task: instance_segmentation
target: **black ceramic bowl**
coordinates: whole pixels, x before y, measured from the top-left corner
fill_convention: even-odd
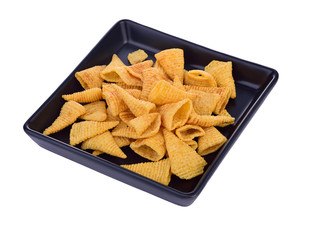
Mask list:
[[[104,174],[145,191],[179,205],[186,206],[190,205],[198,196],[210,178],[238,137],[278,80],[278,74],[276,70],[215,51],[167,34],[128,20],[121,20],[114,25],[84,59],[72,72],[67,78],[28,120],[24,125],[25,132],[38,144],[44,148]],[[150,59],[154,60],[155,53],[168,48],[180,48],[184,50],[185,64],[185,69],[203,69],[211,60],[232,61],[233,65],[233,75],[235,80],[237,96],[235,100],[230,100],[226,110],[235,118],[235,124],[219,129],[228,139],[227,143],[216,152],[205,157],[208,163],[202,175],[190,180],[182,180],[173,175],[168,187],[118,166],[122,164],[146,161],[125,146],[124,151],[129,159],[122,159],[104,154],[99,156],[95,156],[86,151],[81,150],[79,146],[75,147],[69,145],[69,135],[70,127],[49,136],[42,135],[43,130],[51,124],[58,115],[61,107],[64,103],[61,95],[83,90],[79,83],[74,76],[75,72],[97,65],[108,64],[115,52],[127,64],[127,54],[141,48],[148,53]]]

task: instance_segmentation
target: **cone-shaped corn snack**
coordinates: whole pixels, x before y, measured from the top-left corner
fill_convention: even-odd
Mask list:
[[[149,101],[158,105],[162,105],[164,104],[177,102],[186,98],[193,99],[195,98],[195,94],[190,93],[182,90],[168,83],[167,81],[161,80],[156,83],[153,88],[149,94],[148,99]]]
[[[146,101],[148,100],[148,96],[150,92],[153,88],[156,82],[163,80],[162,75],[158,69],[154,68],[149,68],[142,71],[142,79],[141,79],[143,84],[142,88],[141,99]]]
[[[153,67],[157,69],[161,74],[164,80],[168,81],[168,82],[172,83],[171,79],[169,77],[166,72],[165,72],[163,68],[158,61],[156,61]]]
[[[195,90],[189,90],[188,92],[192,93],[196,95],[196,97],[193,101],[192,99],[193,105],[193,107],[196,113],[200,115],[211,115],[213,111],[214,112],[220,98],[220,95],[216,93],[209,93],[201,91]]]
[[[186,91],[183,85],[183,81],[182,81],[176,76],[174,79],[173,86],[174,86],[179,89],[183,91]]]
[[[126,146],[130,145],[131,141],[129,138],[124,137],[120,137],[114,136],[116,137],[113,137],[116,143],[120,148]]]
[[[55,133],[61,130],[75,122],[78,117],[82,115],[86,112],[85,107],[80,104],[74,101],[67,101],[62,107],[59,115],[52,124],[52,125],[45,129],[43,133],[45,135],[49,135],[53,133]]]
[[[113,137],[109,131],[107,131],[103,133],[94,137],[88,139],[82,143],[81,148],[81,149],[85,150],[87,149],[98,150],[105,153],[122,158],[127,158],[127,157],[116,143]]]
[[[134,97],[127,92],[123,89],[115,85],[113,85],[114,89],[115,89],[122,100],[123,100],[130,110],[135,116],[139,116],[155,111],[156,107],[156,105],[152,103],[146,101],[140,100]]]
[[[187,124],[200,125],[198,126],[204,127],[219,126],[224,127],[226,126],[234,123],[235,118],[228,116],[223,116],[217,115],[219,116],[203,115],[198,115],[193,111],[192,111],[188,119],[188,120]]]
[[[79,118],[85,120],[98,121],[102,121],[106,120],[107,116],[106,109],[106,105],[104,101],[97,101],[84,105],[84,106],[86,110],[86,113],[80,116]]]
[[[189,85],[201,86],[210,87],[217,87],[217,84],[213,76],[209,73],[205,71],[201,70],[191,70],[185,73],[184,81],[184,84]]]
[[[163,158],[166,152],[165,141],[161,130],[158,133],[151,137],[142,139],[139,139],[134,142],[130,143],[130,148],[139,155],[143,157],[152,161],[157,161]]]
[[[184,53],[182,49],[177,48],[173,48],[171,49],[167,49],[160,52],[156,54],[155,55],[156,60],[157,60],[167,74],[172,80],[177,76],[180,80],[182,79],[183,81],[184,60]]]
[[[115,116],[111,113],[110,108],[111,107],[107,107],[107,117],[106,121],[119,121],[120,123],[121,119],[120,120],[119,116]]]
[[[171,177],[170,167],[170,163],[169,159],[162,159],[164,160],[153,162],[147,162],[135,164],[125,165],[120,165],[123,167],[134,172],[153,180],[162,184],[167,185],[169,184]]]
[[[202,174],[204,167],[207,163],[196,151],[184,142],[171,132],[166,129],[163,129],[163,132],[166,146],[170,161],[171,167],[171,172],[177,176],[182,179],[190,179],[197,176]]]
[[[98,87],[96,88],[101,88],[101,87],[103,80],[100,76],[100,72],[107,66],[103,65],[101,66],[96,66],[80,71],[75,73],[75,76],[80,83],[81,85],[84,89],[88,89]]]
[[[116,121],[107,122],[87,121],[81,121],[83,122],[75,123],[73,124],[71,129],[70,132],[70,145],[76,145],[84,141],[89,138],[93,137],[102,133],[116,126],[120,122]]]
[[[113,54],[111,62],[107,65],[105,69],[100,72],[100,74],[101,78],[109,82],[122,82],[121,78],[120,77],[115,71],[116,68],[120,67],[124,67],[125,65],[121,60],[116,54]]]
[[[191,100],[187,99],[185,99],[178,102],[163,105],[158,108],[158,112],[160,113],[162,122],[162,125],[170,131],[174,130],[174,129],[182,126],[185,125],[192,111],[192,104]]]
[[[127,85],[126,83],[122,82],[116,82],[118,83],[113,83],[114,84],[124,89],[133,89],[142,90],[142,86],[137,86]],[[103,82],[103,85],[105,85],[109,86],[111,83],[105,82]]]
[[[196,150],[198,147],[198,143],[194,140],[190,140],[186,141],[183,141],[190,146],[193,150]]]
[[[131,65],[144,61],[146,58],[147,60],[148,55],[147,54],[144,50],[138,49],[139,50],[129,53],[127,57],[129,62],[130,62]]]
[[[203,156],[209,154],[218,150],[227,140],[227,138],[223,135],[214,127],[210,127],[208,128],[204,128],[205,134],[205,135],[198,138],[198,146],[197,153]]]
[[[76,92],[72,94],[61,95],[63,96],[61,97],[67,101],[72,100],[81,103],[88,103],[98,101],[102,99],[102,95],[101,88],[91,88],[80,92]]]
[[[136,139],[147,138],[153,136],[159,131],[161,124],[161,119],[159,114],[152,123],[142,134],[138,134],[135,129],[135,128],[127,126],[124,122],[120,123],[114,130],[113,128],[112,135],[114,136],[127,137],[132,139]]]
[[[175,133],[181,140],[186,142],[187,141],[193,140],[195,137],[199,137],[205,135],[205,133],[203,129],[199,126],[195,125],[185,125],[181,127],[180,127],[175,130]]]
[[[185,89],[188,91],[193,90],[197,90],[202,91],[208,93],[215,93],[220,95],[220,97],[214,111],[215,114],[219,114],[226,106],[229,100],[230,96],[230,89],[227,87],[206,87],[196,86],[184,85]]]
[[[151,67],[152,67],[153,63],[153,61],[152,60],[149,60],[142,62],[129,66],[125,66],[125,69],[133,76],[141,80],[142,78],[142,71]]]
[[[128,122],[128,126],[131,127],[133,127],[137,133],[137,134],[142,135],[147,129],[151,127],[152,124],[154,124],[155,120],[161,117],[159,113],[155,112],[157,113],[151,113],[142,115],[133,119]]]
[[[114,69],[114,72],[118,75],[120,80],[126,84],[128,85],[135,86],[142,86],[142,83],[140,79],[130,74],[126,68],[126,66],[122,67],[118,67]]]
[[[232,63],[231,61],[225,62],[214,60],[208,64],[205,68],[205,71],[208,72],[213,75],[219,87],[226,87],[230,88],[231,92],[230,98],[235,98],[236,96],[236,92],[234,79],[232,75]]]
[[[105,99],[108,106],[113,116],[118,116],[120,112],[122,112],[128,109],[128,107],[119,95],[117,91],[114,89],[112,85],[103,85],[102,88],[102,94],[104,99]],[[127,89],[123,91],[125,91],[129,93],[131,95],[135,97],[139,97],[141,92],[141,91],[134,89]]]

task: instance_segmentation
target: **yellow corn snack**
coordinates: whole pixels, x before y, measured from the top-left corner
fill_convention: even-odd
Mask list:
[[[231,99],[236,97],[236,92],[234,79],[232,75],[232,63],[231,61],[225,62],[221,61],[213,60],[205,67],[205,71],[210,73],[215,79],[219,87],[228,87],[231,91],[231,96],[230,94]]]
[[[147,54],[144,50],[140,49],[137,50],[128,54],[127,58],[131,65],[141,62],[143,62],[146,58],[147,60],[148,55]]]
[[[158,108],[158,112],[160,113],[161,117],[162,125],[170,131],[174,130],[174,129],[182,126],[185,125],[192,111],[192,103],[190,99],[185,99],[178,102],[163,105]]]
[[[151,67],[153,68],[149,68],[142,71],[142,76],[141,81],[142,79],[142,85],[141,100],[148,100],[148,96],[150,92],[153,88],[156,82],[163,80],[162,75],[158,69]]]
[[[125,69],[133,76],[141,80],[142,78],[142,74],[143,70],[147,69],[153,66],[153,62],[152,60],[148,60],[143,62],[142,62],[129,66],[125,66]]]
[[[190,93],[182,90],[168,83],[167,81],[161,80],[156,83],[153,88],[150,92],[148,98],[149,101],[158,105],[162,105],[164,104],[177,102],[186,98],[193,99],[196,97],[195,94]]]
[[[115,156],[122,158],[127,158],[127,157],[116,143],[113,137],[109,131],[107,131],[94,137],[88,139],[83,142],[80,148],[84,150],[89,149],[96,150]]]
[[[192,93],[196,95],[196,98],[192,101],[193,103],[193,107],[196,113],[200,115],[210,115],[214,112],[220,98],[220,95],[216,93],[209,93],[201,91],[195,90],[189,90],[188,92]]]
[[[100,72],[107,66],[103,65],[101,66],[95,66],[75,73],[75,75],[76,79],[80,82],[81,86],[85,89],[96,88],[94,87],[100,88],[102,84],[103,80],[100,76]]]
[[[234,123],[235,118],[228,116],[224,116],[216,115],[218,116],[204,115],[198,115],[193,111],[192,111],[188,119],[187,124],[198,125],[202,127],[220,126],[222,127],[230,125]]]
[[[157,119],[161,119],[161,118],[160,114],[156,112],[157,113],[153,113],[145,114],[130,120],[129,122],[128,120],[128,125],[129,127],[133,127],[137,133],[137,134],[141,135],[148,129],[153,125],[156,120]]]
[[[184,126],[177,128],[175,131],[176,136],[178,136],[182,141],[186,142],[195,139],[193,138],[199,137],[205,135],[205,133],[203,129],[199,126],[195,125],[184,125]]]
[[[138,99],[134,97],[127,92],[123,89],[117,86],[118,85],[113,85],[114,89],[115,89],[122,100],[123,100],[130,110],[135,116],[139,116],[155,111],[156,107],[155,104],[145,101]]]
[[[100,73],[101,78],[109,82],[122,82],[121,78],[120,77],[115,71],[116,68],[120,67],[124,67],[125,65],[121,60],[116,54],[113,54],[111,62],[107,65],[105,69],[103,69]]]
[[[184,60],[184,53],[183,49],[175,48],[170,48],[172,49],[167,49],[155,54],[155,57],[158,62],[163,69],[172,80],[176,77],[183,80]]]
[[[152,161],[158,161],[163,158],[166,152],[165,142],[163,136],[162,131],[160,131],[151,137],[142,139],[139,139],[134,142],[130,143],[130,148],[139,155],[143,157]]]
[[[69,101],[65,103],[64,104],[61,109],[59,115],[49,127],[44,130],[43,134],[45,135],[49,135],[53,133],[55,133],[61,130],[75,122],[79,116],[83,115],[86,111],[85,107],[78,103],[74,101]]]
[[[62,95],[62,98],[67,101],[72,100],[81,103],[88,103],[98,101],[102,99],[102,93],[100,88],[91,88],[83,91],[77,92],[76,92],[72,94],[68,94]]]
[[[189,85],[201,86],[208,87],[217,87],[217,84],[213,76],[209,73],[205,71],[201,70],[190,70],[185,73],[184,82],[184,84]]]
[[[94,102],[84,105],[84,107],[86,110],[85,114],[82,115],[78,118],[85,120],[98,121],[102,121],[106,120],[107,116],[106,109],[106,105],[104,101],[98,101]]]
[[[223,135],[214,127],[210,127],[208,128],[204,128],[205,134],[205,135],[198,138],[198,148],[197,150],[198,154],[202,155],[203,156],[214,152],[218,150],[227,140],[227,138]]]
[[[160,183],[164,185],[168,185],[170,181],[171,177],[170,167],[170,163],[169,159],[162,159],[164,160],[153,162],[147,162],[134,164],[126,165],[120,165],[123,167],[129,170]]]
[[[110,129],[115,127],[120,122],[116,121],[107,122],[87,121],[81,121],[83,122],[74,123],[71,128],[70,133],[70,145],[76,145],[84,141],[89,138],[93,137],[102,133]]]
[[[170,161],[171,167],[171,172],[175,175],[182,179],[191,179],[203,173],[203,170],[207,163],[196,151],[187,144],[181,140],[175,135],[171,132],[164,128],[163,131],[166,147]]]

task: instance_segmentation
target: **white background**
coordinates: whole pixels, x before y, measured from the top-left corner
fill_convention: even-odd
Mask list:
[[[0,47],[1,125],[0,195],[0,239],[206,239],[310,239],[310,208],[309,185],[310,181],[309,132],[309,42],[309,8],[306,1],[187,1],[182,2],[160,1],[34,1],[2,1],[0,5],[0,22],[1,26]],[[120,19],[129,19],[218,51],[271,67],[277,70],[280,76],[277,84],[225,158],[196,201],[190,207],[180,207],[110,178],[43,149],[36,144],[24,133],[22,126],[30,116],[64,80],[108,30]]]

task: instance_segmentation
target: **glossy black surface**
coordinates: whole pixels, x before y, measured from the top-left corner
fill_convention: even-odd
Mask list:
[[[273,69],[218,52],[178,38],[128,20],[122,20],[115,24],[68,77],[27,121],[24,125],[25,132],[40,146],[90,168],[131,185],[174,203],[184,206],[190,205],[197,197],[244,128],[275,84],[278,78],[278,73]],[[74,72],[96,65],[108,64],[114,52],[128,65],[127,54],[140,48],[148,53],[150,59],[155,60],[153,55],[163,49],[174,48],[180,48],[184,49],[185,69],[203,69],[211,60],[233,61],[233,74],[236,84],[237,98],[229,102],[226,109],[236,120],[234,124],[223,128],[218,128],[228,139],[227,143],[218,151],[205,157],[207,164],[204,174],[188,181],[173,176],[168,187],[119,167],[120,164],[133,163],[145,161],[127,147],[124,151],[128,158],[122,159],[104,154],[97,157],[92,155],[88,152],[79,149],[79,145],[74,147],[69,145],[69,135],[70,127],[50,136],[42,135],[43,130],[51,124],[58,115],[61,107],[64,103],[61,95],[83,90],[79,83],[74,76]]]

